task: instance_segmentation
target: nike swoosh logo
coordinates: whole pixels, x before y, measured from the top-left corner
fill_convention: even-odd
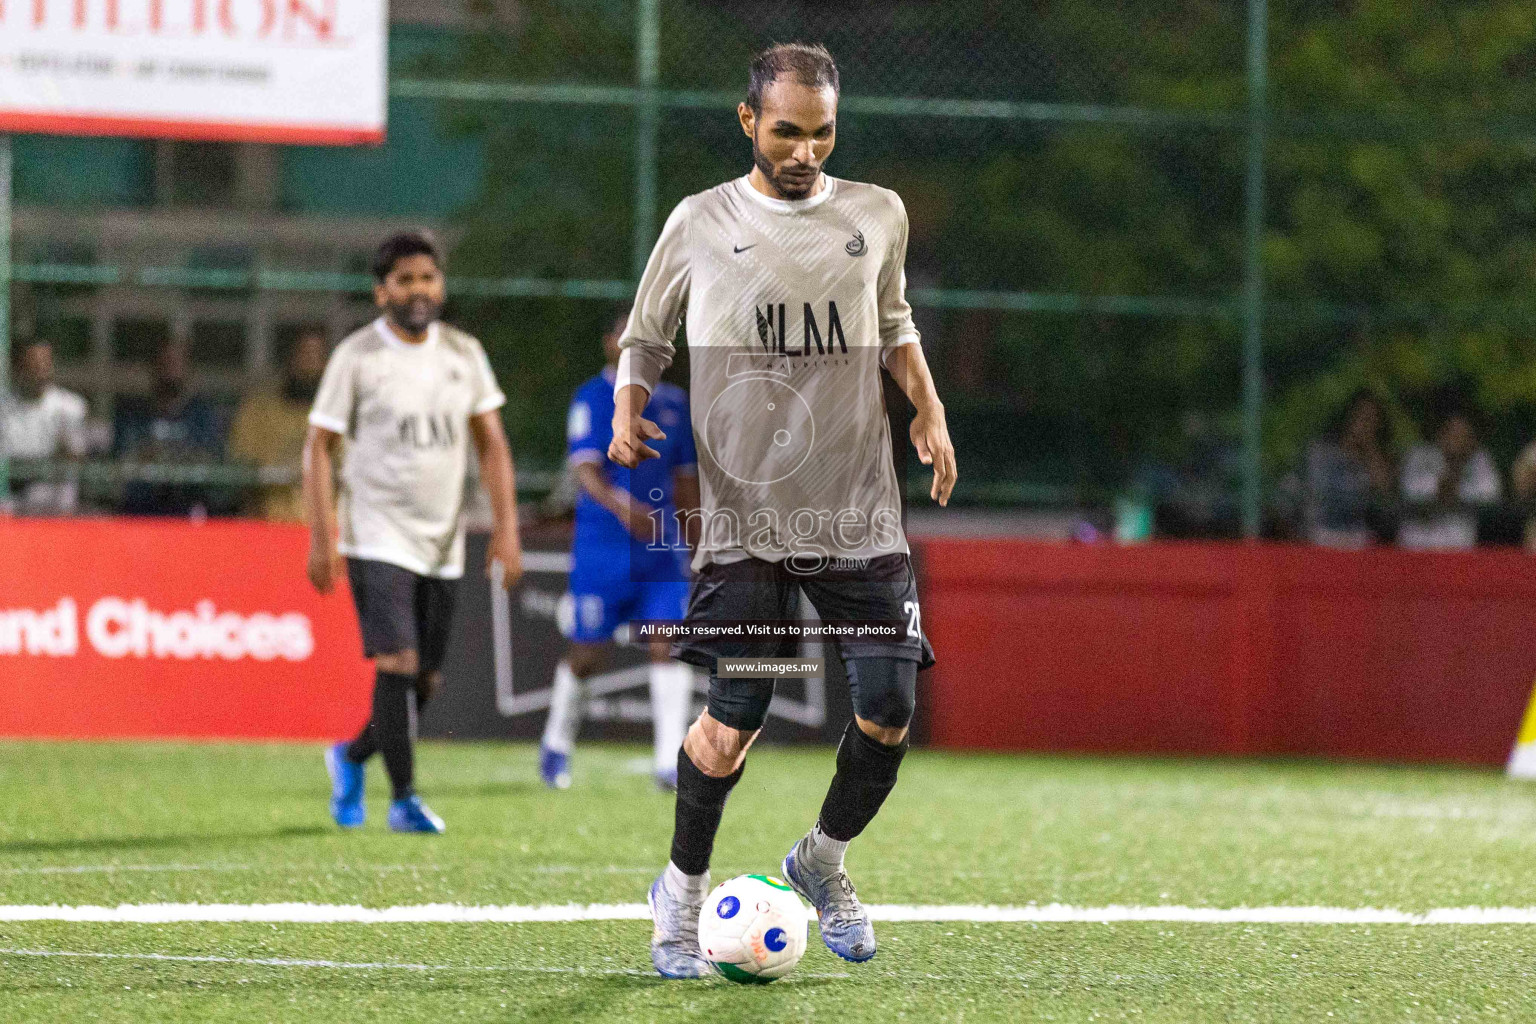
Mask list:
[[[758,243],[754,243],[750,245],[742,247],[734,247],[733,251],[736,255],[755,247]]]

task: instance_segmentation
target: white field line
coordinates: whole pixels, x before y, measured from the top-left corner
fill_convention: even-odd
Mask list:
[[[112,906],[0,905],[0,922],[46,921],[96,923],[349,923],[372,924],[427,923],[540,923],[649,920],[646,904],[487,905],[427,904],[376,908],[306,903],[238,904],[159,903]],[[1218,908],[1168,905],[1080,907],[1060,904],[1029,906],[933,905],[869,905],[873,920],[891,922],[1059,923],[1146,922],[1212,924],[1383,925],[1536,925],[1536,907],[1467,907],[1434,909],[1418,913],[1392,909],[1297,906]]]
[[[243,958],[208,955],[180,955],[153,953],[118,953],[11,948],[0,948],[0,957],[31,958],[62,958],[267,967],[373,971],[397,970],[427,973],[469,972],[590,976],[611,976],[656,977],[655,972],[635,969],[541,966],[502,966],[423,964],[404,962],[355,962],[309,959],[273,958]],[[850,973],[797,974],[802,979],[850,978]]]
[[[0,957],[34,957],[146,961],[177,963],[350,970],[398,970],[420,972],[474,972],[654,976],[654,972],[628,969],[599,969],[575,967],[496,966],[423,964],[400,962],[357,962],[305,959],[275,958],[244,958],[204,955],[178,955],[151,953],[136,954],[28,949],[0,948]]]
[[[0,876],[104,874],[125,873],[222,873],[260,870],[269,873],[286,871],[311,873],[317,871],[361,874],[395,872],[442,873],[442,866],[430,864],[300,863],[258,865],[233,863],[198,864],[171,863],[161,864],[42,865],[26,867],[0,867]],[[654,876],[657,868],[650,866],[542,864],[530,866],[511,866],[503,870],[503,874],[626,874]]]
[[[47,865],[28,867],[0,868],[0,875],[65,875],[107,873],[204,872],[236,872],[254,870],[254,865],[238,864],[136,864],[110,865]]]

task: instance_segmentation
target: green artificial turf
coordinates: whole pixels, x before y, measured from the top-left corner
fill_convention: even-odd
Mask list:
[[[464,1020],[649,1021],[1329,1020],[1536,1020],[1536,926],[879,923],[880,956],[865,966],[839,962],[816,939],[795,974],[770,986],[665,982],[650,973],[644,921],[545,924],[0,924],[0,1021],[409,1021]],[[914,751],[883,814],[849,850],[848,870],[868,903],[1390,907],[1536,906],[1536,791],[1491,772],[1275,763],[944,755]],[[395,836],[383,829],[384,784],[375,765],[368,826],[343,834],[329,823],[319,747],[275,745],[0,743],[0,904],[240,903],[483,904],[638,903],[667,854],[672,800],[652,788],[642,747],[580,747],[574,788],[555,794],[538,785],[532,747],[427,743],[419,754],[422,795],[450,826],[444,837]],[[785,850],[813,821],[833,766],[827,749],[757,749],[728,807],[715,855],[715,877],[776,870]]]

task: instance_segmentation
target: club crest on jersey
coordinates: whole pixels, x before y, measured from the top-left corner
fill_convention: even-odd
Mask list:
[[[845,251],[852,257],[858,257],[864,255],[867,250],[865,239],[861,231],[856,230],[853,239],[845,244]]]

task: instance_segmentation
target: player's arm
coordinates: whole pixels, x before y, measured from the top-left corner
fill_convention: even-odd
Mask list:
[[[613,439],[610,445],[609,458],[620,465],[632,469],[645,459],[660,457],[659,453],[644,442],[667,437],[657,424],[644,418],[641,413],[649,401],[650,391],[640,384],[627,384],[617,390],[615,396],[615,411],[613,423]]]
[[[957,478],[955,455],[947,427],[944,408],[937,395],[931,374],[920,344],[914,342],[901,345],[890,351],[887,360],[887,368],[914,406],[915,414],[910,430],[911,439],[923,464],[934,466],[934,476],[929,496],[946,506]]]
[[[593,459],[584,459],[576,462],[575,471],[579,484],[596,502],[614,515],[636,539],[649,542],[654,534],[654,523],[650,516],[653,509],[621,488],[614,486],[606,477],[597,461]]]
[[[916,413],[910,429],[911,439],[923,464],[933,466],[934,474],[929,496],[946,506],[957,477],[954,451],[947,427],[943,405],[938,398],[930,370],[926,362],[905,293],[904,265],[907,247],[908,221],[904,206],[893,196],[896,229],[879,277],[877,298],[882,361],[913,405]]]
[[[674,350],[672,341],[680,324],[690,285],[687,199],[674,209],[660,235],[643,274],[626,329],[620,341],[620,356],[615,384],[615,406],[609,459],[622,466],[632,469],[642,461],[660,455],[645,442],[666,436],[654,422],[642,418],[643,412],[664,371],[671,363]]]
[[[312,423],[308,428],[302,456],[302,481],[303,501],[311,539],[307,563],[307,574],[310,581],[321,594],[329,593],[339,572],[339,558],[336,537],[334,473],[335,453],[339,446],[341,434]]]
[[[511,453],[498,410],[494,409],[470,416],[469,424],[478,455],[481,485],[487,494],[492,508],[493,530],[488,550],[488,572],[492,563],[499,561],[502,567],[504,585],[511,587],[522,575],[522,553],[517,516],[515,474]]]

